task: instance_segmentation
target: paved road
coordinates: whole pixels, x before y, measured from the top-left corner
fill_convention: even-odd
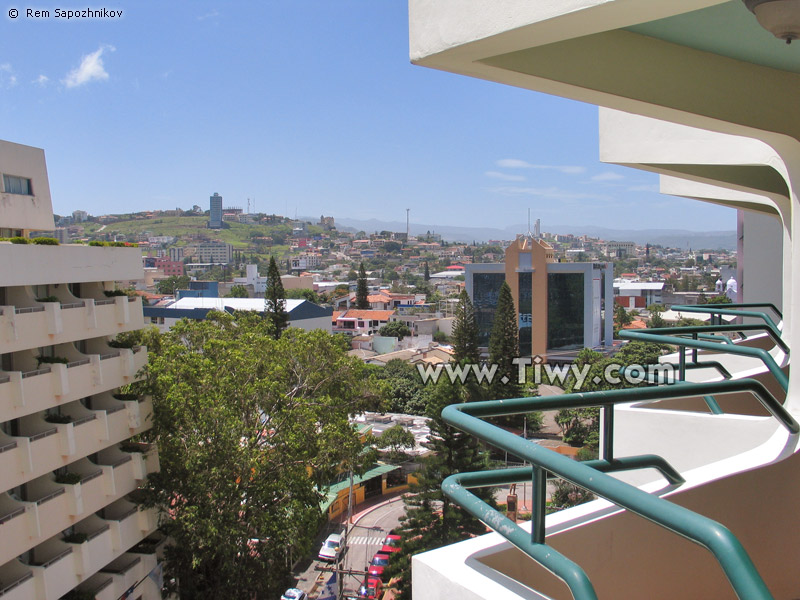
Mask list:
[[[355,524],[351,525],[348,534],[348,548],[339,564],[341,569],[364,570],[375,553],[380,547],[389,531],[397,526],[404,511],[402,499],[398,496],[354,517]],[[307,592],[316,592],[310,597],[315,598],[321,573],[318,568],[328,564],[317,560],[307,559],[299,563],[295,575],[297,587]],[[350,575],[344,577],[344,593],[355,594],[364,578]],[[345,527],[332,525],[320,534],[320,538],[314,549],[316,551],[324,538],[333,531],[343,532]],[[324,572],[324,579],[327,580],[330,575]]]

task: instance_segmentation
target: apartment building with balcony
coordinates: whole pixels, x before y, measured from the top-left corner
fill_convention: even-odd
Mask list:
[[[142,278],[141,252],[134,248],[18,244],[0,240],[0,541],[0,596],[7,599],[56,600],[75,589],[102,599],[120,598],[134,585],[133,598],[160,598],[160,588],[148,575],[157,569],[156,555],[139,543],[156,532],[156,514],[151,510],[140,510],[134,501],[137,488],[147,475],[159,468],[156,449],[127,441],[150,427],[151,399],[120,393],[120,388],[134,381],[147,360],[147,348],[115,348],[108,344],[117,334],[143,327],[141,298],[109,295],[117,281]],[[53,229],[53,215],[44,151],[0,140],[0,236],[28,237],[32,231]]]
[[[601,460],[588,465],[571,462],[477,424],[477,408],[457,408],[447,413],[448,421],[526,458],[533,466],[520,473],[460,476],[445,482],[445,491],[497,532],[413,557],[413,586],[415,599],[550,598],[632,598],[797,599],[800,593],[793,556],[800,543],[797,509],[800,498],[799,455],[800,375],[790,368],[790,348],[800,340],[797,266],[800,228],[800,114],[796,109],[800,72],[796,44],[784,43],[800,37],[798,3],[790,0],[565,0],[545,2],[469,0],[456,6],[430,0],[409,0],[411,59],[419,65],[600,105],[601,159],[661,174],[661,191],[720,204],[740,211],[740,265],[744,265],[743,305],[731,309],[743,315],[746,338],[731,333],[726,325],[665,331],[622,332],[621,336],[644,341],[672,341],[682,352],[664,359],[677,366],[682,385],[627,389],[604,396],[560,397],[560,402],[602,406]],[[471,485],[510,482],[512,476],[532,480],[537,493],[533,520],[521,528],[475,502],[465,490]],[[598,500],[544,518],[543,468],[596,492]],[[480,407],[480,417],[502,414],[505,409]],[[518,402],[519,409],[533,410],[535,402]]]

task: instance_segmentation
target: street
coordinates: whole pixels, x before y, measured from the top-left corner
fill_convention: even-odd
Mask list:
[[[345,570],[361,571],[359,575],[344,575],[344,595],[355,595],[364,580],[364,573],[372,557],[380,548],[388,532],[399,525],[400,518],[404,512],[404,504],[400,495],[369,507],[365,507],[355,514],[348,533],[347,548],[339,564],[340,569]],[[332,566],[316,559],[316,551],[320,548],[318,543],[314,548],[314,559],[300,561],[295,576],[298,588],[307,592],[311,598],[317,598],[323,582],[328,580],[330,572],[319,571],[320,567]],[[319,543],[330,533],[334,531],[344,533],[344,525],[331,524],[320,537]]]

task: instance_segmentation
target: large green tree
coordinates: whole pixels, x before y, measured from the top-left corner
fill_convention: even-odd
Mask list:
[[[173,275],[156,283],[155,286],[158,293],[163,294],[174,295],[177,289],[184,289],[188,288],[190,277],[185,275],[177,276]]]
[[[181,321],[154,343],[141,391],[153,397],[154,417],[148,439],[158,442],[161,470],[147,480],[146,503],[160,509],[160,524],[170,541],[165,549],[165,577],[179,597],[192,599],[278,597],[289,582],[290,559],[310,552],[320,516],[318,488],[343,467],[358,470],[361,444],[347,416],[365,410],[363,364],[347,356],[334,339],[324,332],[290,329],[279,339],[274,339],[269,324],[257,314],[211,312],[205,321]]]
[[[490,363],[498,365],[497,371],[490,385],[490,394],[493,399],[518,398],[522,392],[518,374],[518,366],[513,363],[513,359],[519,357],[519,345],[518,322],[516,310],[510,288],[507,283],[503,282],[500,291],[492,329],[489,341],[489,353]]]
[[[488,465],[488,455],[475,438],[446,424],[441,417],[442,410],[448,405],[464,402],[466,397],[465,387],[458,383],[452,384],[447,377],[442,377],[432,391],[428,411],[430,432],[429,441],[426,445],[432,452],[421,459],[421,469],[416,472],[418,482],[411,487],[411,494],[404,497],[406,512],[402,520],[400,531],[402,538],[400,550],[391,556],[388,576],[400,576],[398,588],[402,598],[411,598],[411,555],[448,545],[486,532],[486,526],[451,501],[441,490],[442,480],[448,476],[460,472],[485,470]],[[473,491],[483,500],[495,507],[492,488],[480,488]]]
[[[274,257],[271,257],[267,273],[267,286],[265,294],[265,316],[272,329],[272,334],[276,339],[280,337],[284,329],[288,328],[289,317],[286,307],[285,293],[280,274]]]
[[[458,362],[477,363],[479,359],[478,344],[478,332],[474,308],[466,291],[462,290],[459,296],[459,302],[455,312],[455,317],[452,332],[452,339],[454,354],[454,359]]]
[[[367,278],[363,262],[360,265],[357,281],[356,300],[356,309],[369,309],[370,305],[368,299],[368,295]]]

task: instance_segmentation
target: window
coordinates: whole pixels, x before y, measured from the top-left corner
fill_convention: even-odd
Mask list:
[[[6,193],[26,195],[32,195],[32,188],[30,179],[8,175],[3,175],[4,190]]]

